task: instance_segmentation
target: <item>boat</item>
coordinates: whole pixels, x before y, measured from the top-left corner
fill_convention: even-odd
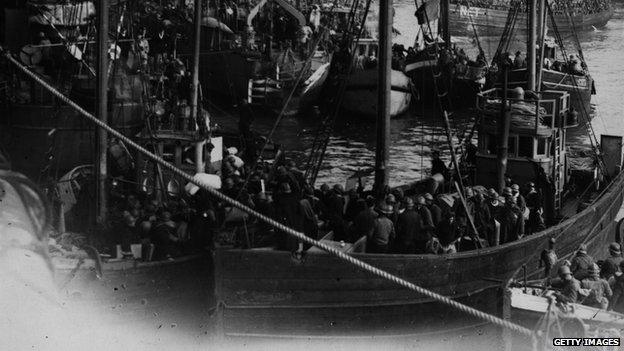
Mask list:
[[[542,15],[556,22],[543,30],[537,30],[537,36],[544,47],[543,51],[538,53],[539,57],[543,57],[543,65],[538,66],[537,83],[543,90],[558,90],[570,92],[571,97],[571,107],[588,120],[591,118],[591,96],[596,94],[595,83],[590,73],[577,37],[575,32],[571,34],[576,38],[576,53],[568,57],[564,43],[561,38],[560,25],[550,6]],[[520,86],[526,89],[529,83],[529,73],[527,68],[516,68],[509,72],[508,83],[510,87]],[[514,33],[517,24],[508,23],[507,34],[502,36],[495,58],[500,58],[503,53],[499,51],[504,47],[508,48],[512,39],[510,33]],[[502,86],[502,78],[499,74],[496,86]],[[514,13],[517,9],[510,9],[509,18],[514,17]],[[555,39],[551,40],[548,35],[552,35]]]
[[[343,110],[361,118],[366,119],[374,118],[377,108],[377,103],[378,71],[375,64],[371,62],[368,67],[364,61],[351,73],[348,79],[341,106]],[[392,87],[390,104],[392,117],[398,116],[405,112],[409,108],[413,93],[411,87],[411,81],[402,71],[394,69],[391,72],[391,77]],[[375,57],[378,49],[378,43],[377,39],[367,38],[361,38],[358,42],[358,47],[356,50],[361,56],[366,58]]]
[[[426,106],[436,104],[439,96],[444,96],[446,101],[453,100],[453,106],[451,107],[449,102],[443,102],[445,108],[450,109],[463,106],[473,107],[476,96],[485,84],[485,78],[489,70],[484,56],[476,61],[470,61],[467,56],[461,58],[454,49],[449,29],[449,5],[444,1],[440,3],[439,10],[430,9],[425,2],[420,6],[415,15],[418,19],[419,29],[416,40],[415,51],[408,50],[408,53],[404,60],[403,70],[411,79],[414,88],[418,95],[418,103]],[[481,50],[478,34],[474,32],[476,41]]]
[[[551,238],[557,238],[557,257],[569,257],[582,242],[587,245],[589,254],[601,258],[606,252],[606,243],[615,239],[616,217],[621,207],[624,190],[624,173],[616,174],[594,202],[577,212],[579,203],[563,197],[563,186],[572,182],[565,170],[565,130],[576,125],[574,118],[569,117],[569,94],[564,91],[543,91],[540,99],[509,100],[507,88],[487,91],[479,94],[481,122],[474,178],[480,186],[500,186],[506,169],[521,177],[517,181],[522,183],[538,176],[539,170],[552,176],[553,187],[546,193],[547,221],[554,225],[528,236],[500,244],[495,243],[464,252],[445,254],[366,254],[366,236],[353,243],[336,242],[330,233],[321,240],[356,259],[412,282],[421,287],[496,316],[501,310],[503,286],[525,268],[527,278],[536,277],[542,274],[537,255],[546,248]],[[341,337],[364,338],[411,336],[421,341],[424,336],[457,337],[457,331],[474,330],[483,327],[484,321],[459,313],[449,306],[406,290],[392,282],[351,266],[334,256],[311,248],[300,257],[269,247],[241,248],[230,245],[219,245],[215,251],[215,289],[219,332],[228,337],[315,338]],[[389,113],[378,112],[378,129],[377,161],[375,170],[376,188],[382,188],[387,177],[384,129],[389,127]],[[403,186],[405,195],[422,193],[427,181]],[[548,150],[546,140],[554,141],[554,154]],[[492,154],[498,143],[509,147]],[[462,190],[452,195],[463,202]],[[448,129],[450,151],[455,149]],[[384,89],[389,89],[390,83],[387,79]],[[444,113],[448,128],[448,116]]]
[[[524,318],[536,320],[541,318],[548,312],[551,305],[551,300],[544,294],[550,291],[545,288],[540,289],[535,287],[526,288],[520,287],[510,287],[512,315],[516,315],[516,319]],[[579,303],[573,303],[566,306],[554,306],[562,318],[573,318],[578,319],[585,324],[596,327],[597,326],[604,328],[615,328],[618,330],[624,329],[624,314],[613,311],[583,305]]]
[[[499,8],[489,8],[476,5],[466,5],[466,1],[456,0],[451,0],[450,13],[450,30],[451,34],[460,36],[473,31],[473,26],[478,31],[479,35],[484,37],[491,36],[500,36],[503,32],[504,28],[506,24],[509,6],[505,5]],[[595,12],[587,13],[576,13],[571,15],[571,22],[565,13],[558,13],[554,15],[560,32],[567,33],[583,30],[591,30],[594,28],[600,28],[606,25],[613,16],[614,12],[614,8],[609,1],[605,2],[607,6]],[[518,16],[518,23],[527,23],[527,16],[525,12],[521,12]],[[527,31],[526,26],[520,25],[517,30],[520,34],[527,35]],[[548,27],[553,28],[549,18]]]
[[[287,1],[281,0],[263,1],[259,2],[247,12],[243,7],[236,7],[236,15],[229,19],[213,14],[218,20],[213,17],[207,17],[226,25],[227,30],[206,26],[202,29],[203,37],[200,58],[200,80],[205,96],[215,101],[221,101],[230,106],[239,104],[243,98],[255,109],[266,112],[274,111],[282,108],[292,90],[300,90],[300,84],[304,82],[321,66],[331,60],[331,56],[324,50],[317,50],[320,43],[325,48],[325,43],[321,43],[309,38],[306,49],[299,47],[292,47],[290,37],[279,39],[276,32],[272,32],[276,17],[284,18],[283,23],[297,22],[296,28],[308,28],[306,20],[302,13]],[[283,30],[290,31],[292,27]]]

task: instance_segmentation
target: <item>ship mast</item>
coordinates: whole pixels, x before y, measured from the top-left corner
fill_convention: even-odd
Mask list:
[[[375,181],[374,187],[375,193],[380,194],[388,183],[388,174],[390,129],[391,65],[392,30],[393,22],[393,0],[379,1],[379,35],[378,88],[377,121],[376,129],[377,133],[376,148]]]
[[[97,118],[104,123],[108,124],[108,45],[109,23],[109,0],[100,0],[98,3],[97,15],[98,13],[98,55],[97,84]],[[103,128],[97,128],[97,148],[96,161],[97,169],[95,173],[97,178],[96,185],[97,192],[96,211],[96,223],[102,225],[106,223],[107,219],[108,196],[107,181],[108,176],[107,161],[108,144],[107,141],[107,131]]]
[[[529,4],[529,35],[527,49],[528,82],[527,90],[536,91],[536,76],[537,78],[536,69],[536,59],[537,23],[537,11],[536,0],[528,0]]]
[[[198,96],[199,92],[199,68],[200,50],[201,28],[202,13],[201,0],[194,0],[194,40],[193,63],[192,77],[191,96],[191,119],[197,122],[197,131],[198,135],[203,132],[200,127],[200,123],[202,123]],[[195,148],[195,153],[196,173],[204,172],[203,157],[203,141],[197,141]]]

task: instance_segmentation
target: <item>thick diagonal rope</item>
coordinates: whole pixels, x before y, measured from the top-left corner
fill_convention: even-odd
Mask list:
[[[37,75],[26,68],[0,47],[0,52],[8,61],[16,66],[21,71],[54,95],[61,101],[67,104],[96,125],[124,142],[153,161],[168,169],[174,174],[200,187],[216,198],[237,208],[287,234],[309,244],[317,247],[361,269],[439,302],[483,320],[526,336],[535,337],[533,331],[529,329],[478,310],[426,289],[355,258],[320,241],[315,240],[278,222],[223,194],[211,187],[205,182],[192,176],[177,168],[160,157],[150,152],[129,138],[120,133],[101,121],[65,96]]]

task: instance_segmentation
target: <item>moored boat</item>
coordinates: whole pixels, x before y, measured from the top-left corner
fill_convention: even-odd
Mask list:
[[[464,35],[468,32],[472,32],[474,27],[481,36],[500,36],[506,25],[508,14],[508,6],[501,8],[487,8],[479,6],[466,6],[465,2],[462,1],[452,0],[450,10],[450,31],[452,35]],[[570,22],[566,13],[559,13],[555,14],[555,20],[560,31],[567,33],[579,30],[588,30],[605,26],[609,20],[613,17],[614,9],[610,2],[606,2],[608,6],[591,13],[581,13],[573,14]],[[527,23],[527,16],[526,12],[520,12],[517,18],[517,22],[521,24]],[[527,31],[526,26],[520,25],[516,28],[519,34],[527,35]],[[552,23],[548,18],[548,26],[552,29]]]
[[[368,38],[363,39],[359,39],[356,51],[362,59],[358,59],[355,69],[347,79],[346,87],[341,107],[346,111],[359,117],[367,119],[374,118],[377,108],[378,71],[376,64],[376,59],[369,59],[375,57],[377,51],[378,43],[376,39]],[[412,97],[411,83],[409,78],[401,71],[393,69],[391,72],[391,116],[394,117],[403,113],[409,108]]]

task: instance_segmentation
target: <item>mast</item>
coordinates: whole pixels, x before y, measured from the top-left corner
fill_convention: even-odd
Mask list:
[[[507,172],[508,150],[508,144],[511,116],[508,106],[507,93],[508,95],[508,75],[510,63],[506,57],[505,60],[501,63],[503,71],[503,86],[502,93],[501,116],[501,122],[498,127],[499,128],[498,133],[500,136],[498,150],[497,161],[498,165],[497,170],[497,183],[499,193],[502,193],[506,185],[505,182],[505,175]]]
[[[388,171],[390,128],[390,108],[391,80],[391,45],[393,18],[393,0],[380,1],[379,21],[378,88],[378,94],[377,123],[376,127],[377,135],[376,151],[375,182],[374,188],[376,193],[380,194],[388,183]]]
[[[528,82],[527,90],[536,91],[536,59],[537,23],[537,5],[536,7],[537,0],[528,0],[529,4],[529,35],[527,49]]]
[[[449,18],[450,0],[441,0],[440,4],[441,6],[441,24],[440,28],[442,32],[443,39],[446,44],[447,49],[451,49],[451,37],[449,27],[449,23],[450,19]]]
[[[202,121],[200,121],[200,111],[198,98],[199,88],[199,68],[200,50],[201,28],[202,11],[201,4],[201,0],[194,0],[194,40],[193,63],[191,95],[191,119],[197,121],[197,131],[198,135],[202,132],[199,126]],[[195,146],[195,156],[196,172],[204,172],[203,159],[203,141],[198,141]]]
[[[541,91],[541,86],[543,71],[543,67],[545,56],[545,51],[546,29],[547,24],[546,13],[547,13],[546,6],[546,0],[539,0],[539,30],[540,28],[539,36],[540,44],[539,48],[538,65],[536,85],[536,90]]]
[[[97,81],[97,116],[100,121],[108,124],[108,45],[109,23],[109,7],[108,0],[100,0],[97,11],[98,17],[98,58]],[[107,162],[107,157],[108,147],[106,130],[102,128],[97,128],[97,149],[96,162],[97,168],[96,175],[97,179],[96,186],[97,191],[96,214],[96,223],[101,225],[106,223],[107,219],[108,195],[107,182],[108,175]]]

